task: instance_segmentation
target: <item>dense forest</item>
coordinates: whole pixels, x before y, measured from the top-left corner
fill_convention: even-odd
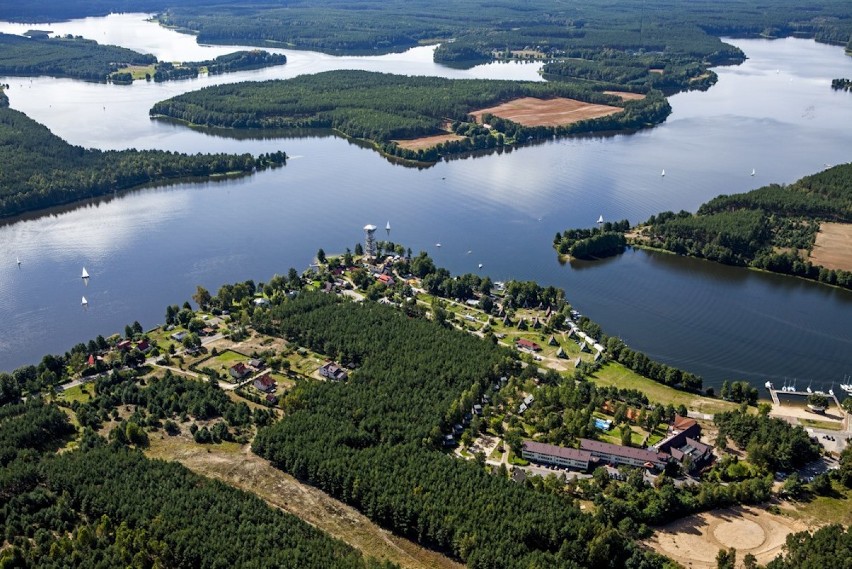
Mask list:
[[[616,255],[625,251],[626,243],[624,233],[631,226],[627,220],[613,223],[609,222],[602,223],[600,227],[589,229],[569,229],[555,235],[553,245],[559,254],[578,259],[596,259]]]
[[[818,442],[810,437],[801,426],[794,426],[782,419],[750,414],[743,409],[724,413],[719,413],[714,416],[714,423],[719,427],[719,438],[728,437],[748,453],[749,461],[772,472],[779,471],[789,472],[819,458],[821,448]]]
[[[94,41],[76,37],[46,38],[0,34],[0,75],[27,76],[46,75],[60,77],[69,77],[88,81],[101,82],[107,81],[111,73],[130,65],[149,65],[156,62],[155,56],[142,54],[125,48],[107,45],[101,45]]]
[[[742,194],[722,195],[702,205],[696,214],[664,212],[652,217],[640,228],[636,239],[637,243],[727,264],[749,266],[811,279],[847,288],[852,287],[852,272],[838,269],[827,269],[813,264],[806,257],[812,247],[821,221],[852,223],[852,164],[845,164],[805,177],[790,185],[773,184]]]
[[[366,568],[393,567],[363,558],[359,551],[331,538],[293,516],[271,508],[255,496],[194,474],[177,464],[150,460],[114,439],[111,444],[89,430],[83,435],[79,450],[51,455],[74,430],[66,415],[55,406],[46,406],[37,401],[0,408],[0,456],[4,457],[0,474],[0,530],[6,542],[0,554],[1,567],[157,567],[210,568],[217,567]]]
[[[334,128],[351,137],[373,141],[384,153],[424,161],[436,161],[441,155],[500,145],[517,141],[580,132],[636,128],[660,122],[671,112],[668,103],[658,92],[649,94],[645,99],[623,102],[617,97],[574,84],[479,80],[454,80],[432,77],[415,77],[360,71],[332,71],[290,79],[215,86],[188,93],[157,103],[151,110],[152,116],[165,116],[204,126],[243,128]],[[589,102],[623,107],[625,111],[601,118],[581,121],[563,127],[524,127],[510,121],[494,121],[490,130],[474,123],[471,112],[525,96],[542,98],[567,97]],[[447,132],[447,122],[455,133],[466,136],[463,140],[440,144],[429,153],[408,151],[398,146],[394,139],[410,139]]]
[[[470,405],[512,365],[508,355],[491,343],[427,320],[407,318],[402,312],[383,305],[342,302],[327,295],[303,292],[298,298],[270,308],[268,329],[358,368],[348,382],[308,384],[285,397],[286,418],[259,432],[252,448],[288,472],[357,507],[376,522],[429,547],[448,552],[474,568],[496,568],[534,565],[552,567],[600,566],[604,561],[614,568],[644,561],[647,567],[659,567],[653,557],[642,552],[614,528],[607,530],[562,497],[533,492],[502,477],[490,474],[477,465],[439,453],[443,430],[462,420]]]
[[[45,127],[18,111],[9,109],[7,96],[0,89],[0,217],[16,215],[25,212],[104,195],[115,191],[168,181],[237,173],[247,173],[284,164],[287,156],[282,152],[257,156],[220,154],[206,155],[202,154],[190,155],[158,150],[144,150],[100,151],[71,145],[53,134]]]

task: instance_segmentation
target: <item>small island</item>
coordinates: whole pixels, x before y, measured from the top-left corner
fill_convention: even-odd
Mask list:
[[[635,129],[661,123],[672,110],[661,92],[651,91],[638,97],[624,97],[584,83],[555,82],[549,83],[485,80],[457,80],[432,77],[416,77],[361,71],[332,71],[285,80],[242,83],[209,87],[157,103],[150,112],[153,117],[165,117],[208,127],[263,129],[272,128],[334,129],[347,137],[366,140],[385,156],[432,164],[445,156],[579,133]]]
[[[140,79],[160,81],[197,77],[201,73],[216,74],[255,69],[285,64],[286,56],[261,50],[239,51],[204,61],[179,63],[159,62],[155,56],[112,45],[101,45],[95,41],[76,36],[49,37],[51,32],[42,30],[30,30],[25,37],[0,33],[0,74],[16,76],[41,76],[66,77],[94,82],[109,82],[119,85],[126,85]]]

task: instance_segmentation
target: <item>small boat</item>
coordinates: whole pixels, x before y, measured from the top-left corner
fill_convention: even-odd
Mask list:
[[[467,253],[468,255],[472,253],[472,250],[468,250]]]
[[[441,247],[441,243],[436,243],[436,247],[440,248]]]
[[[602,224],[604,221],[604,219],[602,215],[600,215],[597,221],[598,224]]]
[[[81,278],[86,279],[90,278],[89,277],[89,275],[85,267],[83,267],[82,272]]]
[[[480,270],[483,266],[483,264],[481,263],[480,264],[479,262],[478,267]]]
[[[770,390],[773,389],[773,384],[769,381],[768,380],[765,384],[766,389]]]
[[[750,174],[752,177],[755,176],[756,172],[755,169],[752,169],[751,174]]]
[[[88,302],[84,295],[82,298],[81,305],[83,306],[87,306],[88,304]]]
[[[666,173],[665,174],[665,169],[663,169],[661,173],[661,177],[665,177]]]
[[[16,257],[16,261],[19,268],[20,267],[22,263],[19,257],[17,259]]]
[[[386,225],[386,230],[389,235],[390,229],[391,231],[391,226],[389,220]]]

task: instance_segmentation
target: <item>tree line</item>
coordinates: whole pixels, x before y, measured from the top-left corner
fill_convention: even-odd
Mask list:
[[[702,205],[696,214],[665,212],[650,217],[642,230],[637,242],[674,252],[733,265],[748,266],[802,277],[846,288],[852,288],[852,271],[830,269],[813,264],[805,255],[812,250],[820,222],[852,223],[852,164],[844,164],[804,178],[788,186],[773,184],[741,194],[719,196]]]

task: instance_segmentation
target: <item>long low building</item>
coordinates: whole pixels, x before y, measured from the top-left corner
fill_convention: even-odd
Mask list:
[[[669,459],[669,455],[651,450],[623,446],[587,439],[580,439],[580,449],[589,452],[594,457],[616,465],[624,464],[639,467],[651,467],[663,470]]]
[[[526,460],[538,463],[549,464],[579,470],[587,470],[592,456],[590,452],[567,447],[563,447],[534,441],[525,441],[522,450],[522,457]]]

